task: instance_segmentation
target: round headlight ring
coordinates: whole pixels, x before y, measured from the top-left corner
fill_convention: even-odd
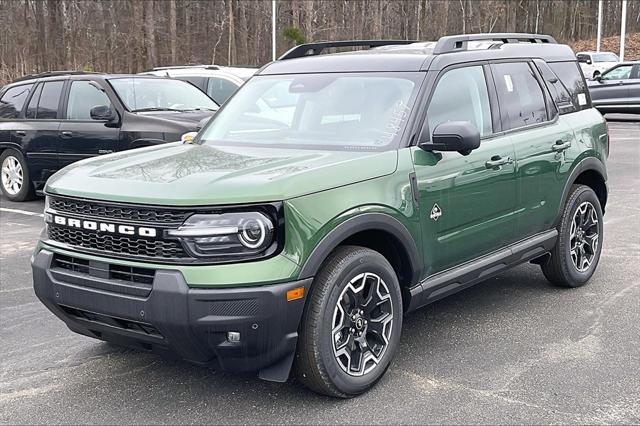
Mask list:
[[[260,247],[264,242],[266,238],[267,231],[264,222],[260,219],[251,219],[244,224],[242,229],[239,235],[239,239],[242,244],[246,247],[250,249],[256,249]],[[258,236],[252,235],[251,232],[256,230],[253,226],[257,225],[259,232]]]

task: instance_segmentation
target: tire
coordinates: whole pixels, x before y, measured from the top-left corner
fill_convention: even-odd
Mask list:
[[[558,238],[548,261],[541,265],[543,273],[550,283],[557,286],[574,288],[582,286],[591,278],[597,267],[602,249],[603,233],[603,214],[599,200],[595,193],[590,187],[583,185],[573,185],[565,205],[558,228]]]
[[[33,198],[34,194],[33,186],[30,179],[28,167],[22,153],[14,149],[5,149],[0,156],[0,189],[6,198],[11,201],[17,202],[26,201]]]
[[[313,282],[301,324],[294,370],[299,381],[315,392],[333,397],[348,398],[356,396],[370,389],[384,375],[394,356],[399,343],[402,325],[402,301],[400,287],[394,269],[380,253],[366,248],[354,246],[340,246],[332,253]],[[358,366],[357,362],[350,363],[350,357],[366,361]],[[369,300],[369,304],[357,304],[358,297]],[[373,300],[377,301],[378,308],[370,310]],[[355,315],[343,315],[344,310],[349,310]],[[378,294],[374,296],[369,291],[376,288]],[[360,344],[367,341],[368,348],[364,349]],[[355,351],[349,350],[351,344]],[[358,350],[363,356],[357,356]],[[353,292],[361,288],[360,292]]]

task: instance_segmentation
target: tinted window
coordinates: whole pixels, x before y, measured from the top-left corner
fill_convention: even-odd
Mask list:
[[[170,111],[204,110],[218,110],[218,105],[203,92],[189,83],[179,80],[160,78],[136,77],[129,77],[125,78],[116,78],[109,81],[127,108],[133,112],[140,111],[166,110]]]
[[[495,82],[502,111],[506,112],[508,119],[505,130],[541,123],[547,120],[547,116],[545,100],[542,90],[530,66],[526,63],[502,63],[493,65]]]
[[[71,119],[75,119],[86,120],[91,119],[90,115],[90,111],[93,107],[100,106],[111,106],[108,96],[101,90],[96,87],[94,83],[87,81],[75,81],[71,83],[66,113],[66,118]]]
[[[575,112],[577,110],[572,101],[570,94],[562,83],[545,62],[541,60],[537,60],[535,61],[547,87],[553,98],[557,107],[558,107],[560,114]]]
[[[571,100],[576,109],[580,110],[583,109],[590,108],[587,89],[581,70],[576,62],[556,62],[554,63],[549,63],[549,66],[559,79],[570,94]]]
[[[631,74],[632,65],[626,65],[624,66],[620,66],[612,69],[606,72],[602,76],[602,80],[620,80],[629,79]]]
[[[29,84],[27,85],[22,85],[10,88],[5,93],[0,100],[0,118],[17,118],[28,96],[30,90],[33,85]]]
[[[44,84],[38,105],[36,116],[37,119],[53,119],[57,118],[57,112],[63,85],[63,81],[56,81],[54,82],[48,82]]]
[[[26,118],[36,119],[37,107],[43,85],[39,84],[36,88],[34,93],[30,99],[27,109],[26,114]]]
[[[446,72],[439,80],[433,94],[427,113],[427,117],[430,133],[434,130],[437,125],[449,121],[469,121],[476,127],[482,136],[492,133],[492,124],[490,104],[484,72],[482,66],[473,66],[471,67],[459,68]]]
[[[207,90],[207,94],[212,98],[219,104],[223,103],[237,90],[238,86],[227,79],[215,77],[211,77],[208,81]]]

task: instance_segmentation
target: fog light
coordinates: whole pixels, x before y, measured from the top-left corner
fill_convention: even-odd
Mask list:
[[[240,340],[240,333],[238,332],[227,332],[227,340],[230,342],[239,342]]]

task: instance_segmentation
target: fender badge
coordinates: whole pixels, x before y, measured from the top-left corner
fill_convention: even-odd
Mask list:
[[[440,216],[442,215],[442,211],[438,204],[436,202],[433,206],[433,207],[430,214],[430,218],[434,220],[435,221],[437,221]]]

